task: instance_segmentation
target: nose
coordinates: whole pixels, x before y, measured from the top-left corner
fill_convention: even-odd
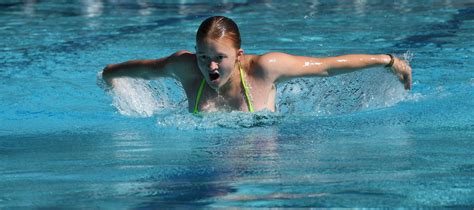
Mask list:
[[[209,65],[210,70],[217,70],[218,68],[218,63],[213,61],[211,61]]]

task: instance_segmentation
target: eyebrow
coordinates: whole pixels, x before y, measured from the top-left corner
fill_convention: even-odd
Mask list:
[[[229,56],[227,54],[223,53],[217,53],[218,56]],[[195,53],[199,54],[207,54],[205,52],[199,51]]]

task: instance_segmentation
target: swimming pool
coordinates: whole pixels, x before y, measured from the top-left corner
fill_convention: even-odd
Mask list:
[[[468,1],[409,1],[393,2],[369,0],[363,1],[303,1],[296,3],[265,1],[223,1],[219,3],[204,1],[80,1],[8,1],[0,4],[0,64],[0,208],[21,207],[50,208],[129,208],[206,207],[434,207],[474,207],[474,60],[474,5]],[[102,88],[97,74],[107,64],[133,59],[162,57],[181,49],[194,49],[194,35],[200,22],[209,15],[227,15],[239,24],[243,40],[243,47],[249,54],[276,51],[309,56],[327,56],[352,53],[395,53],[411,60],[414,79],[413,91],[405,92],[394,76],[384,69],[373,69],[357,73],[329,78],[298,79],[278,86],[278,113],[216,113],[196,117],[187,113],[184,95],[175,81],[163,80],[149,83],[135,80],[122,80],[117,92],[108,95]]]

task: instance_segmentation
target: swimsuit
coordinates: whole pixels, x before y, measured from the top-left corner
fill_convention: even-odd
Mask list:
[[[240,76],[241,80],[245,95],[247,101],[248,107],[249,112],[254,112],[253,106],[250,98],[249,91],[250,93],[249,88],[246,83],[245,80],[242,67],[239,64]],[[199,102],[205,85],[205,79],[202,79],[200,87],[199,87],[197,96],[195,104],[193,113],[196,114],[199,112],[198,107]]]

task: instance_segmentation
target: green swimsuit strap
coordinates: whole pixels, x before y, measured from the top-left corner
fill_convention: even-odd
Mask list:
[[[244,91],[248,105],[249,112],[254,112],[253,105],[250,96],[249,92],[250,92],[249,88],[246,83],[245,80],[243,68],[241,66],[239,62],[240,75],[242,83],[242,85],[244,89]]]
[[[198,92],[195,103],[193,114],[197,114],[199,112],[198,107],[198,106],[202,93],[203,90],[206,82],[205,83],[205,79],[202,79],[200,86],[198,90]]]
[[[253,104],[252,103],[250,96],[250,92],[249,88],[246,83],[242,67],[239,65],[241,81],[242,81],[242,87],[243,85],[245,95],[248,105],[249,112],[254,112]],[[199,113],[198,106],[206,81],[205,83],[205,79],[202,79],[197,95],[194,108],[193,114],[195,114]]]

